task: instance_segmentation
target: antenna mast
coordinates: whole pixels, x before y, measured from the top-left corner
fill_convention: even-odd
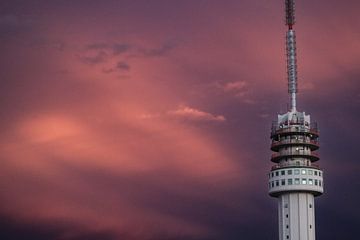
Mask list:
[[[291,101],[291,111],[294,112],[296,111],[296,103],[297,83],[297,65],[296,42],[296,36],[293,27],[295,23],[295,4],[294,0],[286,0],[285,2],[286,8],[285,6],[286,16],[286,25],[288,26],[288,30],[286,36],[286,41],[287,63],[288,85],[288,91],[290,95]]]

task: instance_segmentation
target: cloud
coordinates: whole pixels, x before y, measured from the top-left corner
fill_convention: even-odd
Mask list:
[[[159,57],[167,55],[167,54],[175,48],[176,48],[177,44],[175,41],[170,41],[163,43],[160,47],[156,48],[146,49],[147,48],[142,48],[141,52],[145,55],[143,56],[152,57]]]
[[[7,39],[12,39],[12,37],[17,37],[23,34],[25,34],[29,32],[34,29],[35,21],[29,18],[25,17],[19,17],[18,15],[12,14],[3,14],[5,15],[0,15],[0,38]]]
[[[248,83],[245,81],[231,81],[227,82],[221,83],[216,83],[217,88],[221,89],[224,92],[232,95],[239,98],[243,97],[248,94],[249,90],[248,89]]]
[[[112,59],[117,57],[120,55],[127,53],[131,50],[131,46],[130,44],[122,43],[115,43],[111,44],[103,42],[97,42],[99,43],[94,43],[86,45],[80,56],[81,61],[85,63],[86,64],[93,65],[102,64],[112,60]]]
[[[243,91],[247,85],[248,84],[244,81],[235,81],[231,82],[228,82],[222,85],[222,89],[226,92],[234,92],[234,91],[236,92]]]
[[[194,121],[203,121],[218,122],[222,122],[227,121],[225,117],[221,115],[216,115],[186,106],[180,106],[178,109],[170,111],[167,112],[167,115],[182,119]]]
[[[88,44],[86,47],[87,50],[97,50],[108,51],[109,55],[119,55],[128,52],[131,48],[132,47],[130,44],[124,43],[115,43],[111,44],[103,42],[98,42],[100,43],[96,43]]]
[[[166,240],[173,239],[257,239],[276,238],[276,204],[266,197],[266,173],[269,167],[268,132],[271,121],[287,99],[282,38],[280,5],[268,2],[264,5],[248,0],[239,4],[237,0],[225,5],[209,1],[207,6],[188,1],[142,3],[138,1],[81,4],[73,2],[59,5],[50,0],[42,5],[9,3],[20,15],[2,18],[0,30],[10,37],[14,36],[10,31],[23,32],[23,20],[32,12],[41,19],[40,37],[56,43],[66,43],[66,47],[49,46],[28,44],[35,34],[20,34],[27,37],[22,45],[15,42],[4,47],[2,66],[2,108],[0,146],[1,158],[0,213],[33,230],[33,222],[40,224],[35,227],[55,229],[48,235],[32,233],[7,237],[0,239],[45,239],[49,240],[110,239]],[[316,23],[310,15],[331,23],[328,28],[321,28],[323,21],[316,24],[299,23],[299,43],[303,53],[299,67],[303,79],[312,79],[305,88],[316,90],[317,95],[300,93],[299,107],[313,114],[321,124],[323,165],[327,170],[327,195],[322,198],[318,214],[319,233],[324,235],[324,214],[331,213],[327,219],[337,217],[331,207],[341,207],[343,202],[336,200],[341,188],[343,198],[352,209],[357,209],[356,196],[352,198],[348,182],[359,182],[356,152],[358,132],[353,129],[359,121],[358,48],[354,31],[349,26],[354,26],[358,8],[352,7],[353,11],[326,18],[313,5],[304,1],[310,22]],[[350,239],[352,232],[356,232],[356,212],[348,223],[337,226],[338,235]],[[324,11],[332,12],[333,5],[354,6],[333,0]],[[168,42],[169,37],[185,40],[180,49],[177,44]],[[337,159],[344,159],[344,168],[337,172]],[[348,219],[348,212],[338,215],[341,220]],[[116,75],[132,73],[119,81]],[[348,178],[338,181],[345,171]],[[350,69],[354,72],[352,77],[345,73]],[[262,231],[256,231],[256,226],[263,226]],[[120,61],[122,70],[115,68]],[[262,18],[254,17],[256,11]],[[63,69],[66,74],[56,74]]]
[[[86,64],[93,65],[95,65],[103,63],[107,61],[109,54],[102,50],[98,51],[96,51],[88,52],[81,56],[80,57],[81,61]]]
[[[119,70],[129,71],[130,69],[130,67],[128,63],[121,61],[117,63],[116,68]]]

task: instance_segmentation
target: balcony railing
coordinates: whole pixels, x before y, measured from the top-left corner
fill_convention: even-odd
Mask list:
[[[286,140],[277,141],[273,141],[271,145],[271,149],[274,150],[276,150],[280,147],[278,146],[287,145],[295,144],[312,145],[311,150],[315,150],[319,148],[319,144],[318,141],[313,140],[297,139],[284,139]]]
[[[271,134],[272,136],[275,135],[286,133],[307,133],[311,134],[315,136],[319,136],[319,132],[318,129],[312,128],[308,128],[301,126],[302,127],[298,127],[290,126],[292,127],[280,128],[273,128]]]
[[[312,134],[316,136],[319,136],[318,125],[316,122],[314,122],[310,124],[304,121],[291,121],[285,122],[280,124],[275,121],[274,123],[273,121],[272,127],[271,136],[278,134],[295,132],[296,133],[308,133]]]
[[[286,151],[288,152],[278,153],[273,153],[271,156],[271,161],[276,162],[280,160],[282,158],[300,157],[307,157],[311,159],[311,161],[316,161],[320,158],[318,153],[313,153],[315,152],[308,153],[296,151]]]

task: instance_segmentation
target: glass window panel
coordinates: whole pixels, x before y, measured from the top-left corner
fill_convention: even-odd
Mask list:
[[[299,169],[295,169],[294,171],[295,175],[299,175],[300,174],[300,170]]]
[[[288,185],[292,185],[293,184],[293,180],[292,179],[288,179]]]
[[[288,170],[288,175],[292,175],[292,170]]]
[[[295,178],[295,185],[299,185],[300,183],[300,179],[299,178]]]
[[[307,183],[307,180],[306,179],[302,179],[301,183],[304,185],[308,184]]]
[[[301,171],[302,175],[306,175],[306,169],[302,169]]]

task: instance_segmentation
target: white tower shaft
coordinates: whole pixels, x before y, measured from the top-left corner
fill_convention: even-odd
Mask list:
[[[314,195],[309,193],[303,193],[300,192],[296,193],[289,193],[280,195],[278,199],[279,199],[278,213],[279,215],[279,239],[282,240],[300,240],[304,239],[311,240],[315,240],[315,224],[314,201]]]

